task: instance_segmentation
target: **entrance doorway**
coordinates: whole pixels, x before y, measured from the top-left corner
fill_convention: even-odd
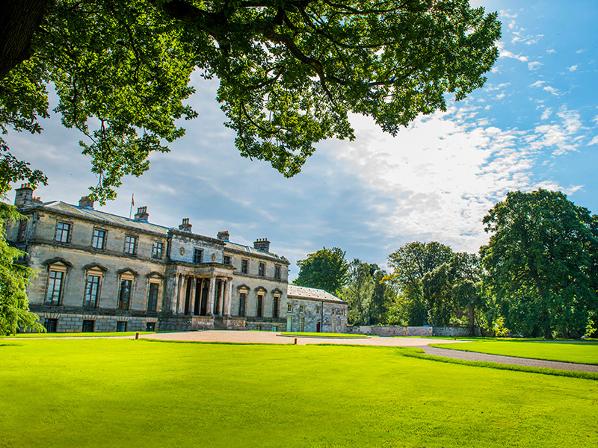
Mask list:
[[[316,332],[319,332],[317,333],[321,332],[321,322],[317,322],[316,328]]]

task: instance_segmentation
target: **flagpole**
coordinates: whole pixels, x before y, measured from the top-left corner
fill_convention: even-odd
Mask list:
[[[134,205],[134,193],[132,193],[130,208],[129,219],[131,219],[133,209]]]

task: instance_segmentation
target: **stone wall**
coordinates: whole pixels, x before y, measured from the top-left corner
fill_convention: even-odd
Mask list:
[[[157,318],[123,316],[108,316],[92,314],[77,314],[47,313],[42,312],[37,313],[40,317],[40,321],[43,325],[46,319],[57,319],[57,332],[83,332],[83,321],[93,321],[94,325],[93,332],[116,332],[118,322],[126,322],[126,328],[122,331],[144,331],[148,330],[148,323],[153,323],[155,329],[157,326]]]
[[[318,331],[318,323],[320,323],[320,332],[342,333],[346,332],[347,324],[347,305],[343,303],[335,303],[331,302],[296,298],[297,297],[291,297],[287,299],[287,317],[288,321],[287,328],[288,331],[297,331],[314,332]]]
[[[443,327],[421,326],[347,326],[347,333],[361,334],[383,336],[423,336],[421,337],[430,336],[461,337],[470,336],[471,334],[469,327]],[[479,334],[479,329],[477,329],[476,334]]]

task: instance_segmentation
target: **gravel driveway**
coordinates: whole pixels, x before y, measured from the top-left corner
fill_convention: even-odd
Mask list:
[[[533,359],[480,353],[463,351],[451,349],[445,349],[434,347],[426,346],[421,347],[427,354],[463,360],[492,362],[504,364],[521,365],[535,367],[542,367],[551,369],[564,370],[594,372],[598,372],[598,365],[583,364]]]

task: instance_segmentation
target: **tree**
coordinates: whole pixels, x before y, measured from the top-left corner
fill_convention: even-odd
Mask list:
[[[408,312],[409,317],[408,321],[410,325],[422,325],[429,321],[428,309],[431,299],[427,294],[431,291],[426,291],[423,284],[424,276],[445,263],[449,262],[454,254],[451,248],[438,242],[423,243],[419,242],[413,242],[404,245],[396,251],[389,255],[389,266],[393,269],[390,278],[397,286],[402,297],[406,298],[410,308]]]
[[[5,225],[8,221],[12,221],[23,218],[15,208],[4,203],[0,202],[0,335],[7,335],[14,334],[19,329],[29,329],[43,332],[43,327],[39,324],[37,315],[29,311],[26,288],[32,275],[31,269],[18,262],[25,253],[8,245],[5,236]]]
[[[123,175],[140,175],[148,169],[150,153],[168,151],[168,144],[185,134],[179,120],[193,119],[197,115],[185,102],[194,91],[189,82],[191,73],[219,80],[217,98],[227,118],[226,125],[236,132],[235,144],[243,156],[265,160],[286,176],[296,175],[314,150],[314,144],[328,138],[352,139],[354,134],[348,118],[351,112],[372,117],[384,131],[394,134],[418,115],[446,109],[447,93],[459,100],[486,82],[484,76],[498,57],[496,43],[500,36],[500,24],[495,13],[486,14],[483,8],[472,8],[466,0],[5,0],[0,18],[0,124],[3,134],[9,130],[41,132],[39,118],[48,116],[48,85],[52,86],[59,99],[56,109],[66,127],[78,129],[85,137],[81,144],[84,154],[88,155],[99,183],[90,190],[100,203],[114,197]]]
[[[324,248],[307,255],[306,259],[298,261],[299,271],[298,277],[293,283],[297,285],[322,289],[332,294],[336,294],[346,282],[349,266],[345,258],[345,252],[341,249],[336,247],[330,249]]]
[[[591,319],[598,309],[596,262],[598,242],[598,229],[596,222],[587,209],[575,205],[562,193],[540,189],[529,193],[511,191],[505,199],[494,206],[484,218],[485,229],[490,235],[489,243],[481,249],[482,262],[487,274],[485,282],[495,297],[509,329],[524,336],[563,337],[578,337],[583,335]]]
[[[474,331],[476,310],[482,308],[484,304],[481,292],[479,259],[476,255],[462,252],[453,254],[449,261],[445,262],[425,274],[422,280],[423,294],[428,314],[428,322],[435,326],[445,326],[455,323],[459,323],[461,316],[466,315],[468,324],[472,332]]]

